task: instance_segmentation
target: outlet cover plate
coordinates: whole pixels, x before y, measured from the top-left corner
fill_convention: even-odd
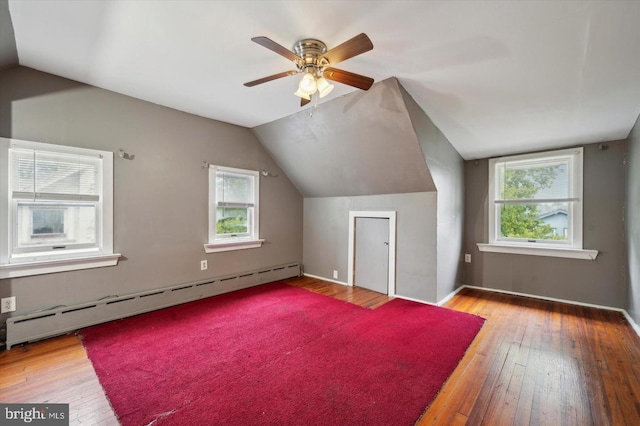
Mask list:
[[[13,296],[12,297],[2,298],[1,301],[1,313],[13,312],[16,311],[16,298],[17,297]]]

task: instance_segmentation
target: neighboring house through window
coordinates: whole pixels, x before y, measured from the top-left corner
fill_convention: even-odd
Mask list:
[[[118,255],[113,255],[113,156],[111,152],[0,138],[0,163],[7,172],[2,175],[0,192],[1,200],[0,218],[2,242],[0,249],[0,278],[12,277],[112,265],[117,263]]]

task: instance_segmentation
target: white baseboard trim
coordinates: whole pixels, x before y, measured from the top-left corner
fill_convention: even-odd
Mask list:
[[[622,309],[621,310],[625,317],[628,322],[635,331],[638,336],[640,336],[640,327],[633,319],[628,313],[626,310]]]
[[[343,285],[345,286],[349,286],[348,283],[343,282],[327,278],[310,274],[306,273],[303,273],[303,276],[320,280],[330,282],[337,284]]]
[[[511,295],[531,298],[574,305],[621,312],[629,324],[640,338],[640,327],[635,322],[625,309],[601,305],[587,303],[563,299],[549,297],[498,289],[465,285],[462,286],[445,298],[441,303],[443,303],[464,288],[468,288],[483,291],[501,293]]]
[[[397,298],[414,302],[423,304],[435,306],[439,306],[438,304],[422,300],[409,297],[403,296],[397,294],[393,297]]]
[[[439,306],[441,306],[448,302],[451,299],[464,288],[467,286],[462,285],[464,286],[459,287],[456,289],[443,299],[436,304]]]

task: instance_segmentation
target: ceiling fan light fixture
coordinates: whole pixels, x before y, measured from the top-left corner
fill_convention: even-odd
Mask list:
[[[294,94],[295,95],[302,98],[307,100],[311,100],[311,94],[310,94],[303,90],[299,88],[298,89]]]
[[[319,93],[319,97],[322,98],[327,95],[333,90],[334,86],[334,85],[329,83],[324,77],[321,77],[317,79],[317,88]]]
[[[313,95],[317,90],[317,84],[315,76],[307,71],[303,77],[299,84],[298,91],[302,91],[309,95]]]

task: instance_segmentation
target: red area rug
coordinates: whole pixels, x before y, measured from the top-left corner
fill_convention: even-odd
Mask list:
[[[80,331],[84,346],[117,416],[123,425],[254,425],[411,425],[415,423],[457,365],[484,322],[483,318],[442,308],[396,299],[373,311],[281,283],[273,283],[88,328]]]

